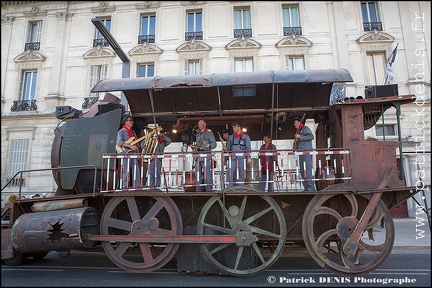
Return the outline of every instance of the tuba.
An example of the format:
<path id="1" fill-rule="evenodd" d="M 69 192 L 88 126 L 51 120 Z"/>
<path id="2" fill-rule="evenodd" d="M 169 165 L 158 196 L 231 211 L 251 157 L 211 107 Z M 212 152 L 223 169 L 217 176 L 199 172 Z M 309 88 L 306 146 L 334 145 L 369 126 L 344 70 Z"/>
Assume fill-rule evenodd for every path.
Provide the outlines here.
<path id="1" fill-rule="evenodd" d="M 158 127 L 151 130 L 145 136 L 144 147 L 142 153 L 148 155 L 152 155 L 155 153 L 158 143 L 158 131 L 159 133 L 162 129 L 162 127 Z M 145 157 L 144 162 L 149 162 L 149 159 L 151 158 L 146 158 Z"/>

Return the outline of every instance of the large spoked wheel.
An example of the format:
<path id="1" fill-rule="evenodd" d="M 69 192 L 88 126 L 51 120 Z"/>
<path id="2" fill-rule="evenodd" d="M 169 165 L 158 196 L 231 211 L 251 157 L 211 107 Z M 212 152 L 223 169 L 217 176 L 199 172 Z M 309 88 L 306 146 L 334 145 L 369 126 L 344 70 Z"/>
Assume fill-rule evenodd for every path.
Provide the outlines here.
<path id="1" fill-rule="evenodd" d="M 119 239 L 123 236 L 141 236 L 145 237 L 150 236 L 169 237 L 182 234 L 182 222 L 178 208 L 172 199 L 168 197 L 113 197 L 107 205 L 102 215 L 101 224 L 101 235 L 119 235 Z M 175 254 L 180 244 L 138 242 L 124 241 L 104 241 L 102 244 L 106 254 L 116 265 L 130 272 L 140 273 L 151 272 L 165 265 Z"/>
<path id="2" fill-rule="evenodd" d="M 202 210 L 198 220 L 197 235 L 237 235 L 237 243 L 220 244 L 218 243 L 209 243 L 201 244 L 202 251 L 206 258 L 218 268 L 225 273 L 236 276 L 248 276 L 256 274 L 270 267 L 279 257 L 283 250 L 286 238 L 286 223 L 281 209 L 272 197 L 265 196 L 227 196 L 217 195 L 208 200 Z M 275 248 L 271 253 L 260 250 L 258 243 L 265 241 L 277 243 Z"/>
<path id="3" fill-rule="evenodd" d="M 390 253 L 394 242 L 394 224 L 389 210 L 382 200 L 380 200 L 367 225 L 364 230 L 355 250 L 349 255 L 345 254 L 342 248 L 362 216 L 368 202 L 367 198 L 363 196 L 356 196 L 352 194 L 338 194 L 334 195 L 315 195 L 306 208 L 307 213 L 304 214 L 302 225 L 303 238 L 306 246 L 311 255 L 318 264 L 330 271 L 347 276 L 366 274 L 376 269 L 386 260 Z M 384 228 L 379 228 L 381 218 L 384 218 Z"/>

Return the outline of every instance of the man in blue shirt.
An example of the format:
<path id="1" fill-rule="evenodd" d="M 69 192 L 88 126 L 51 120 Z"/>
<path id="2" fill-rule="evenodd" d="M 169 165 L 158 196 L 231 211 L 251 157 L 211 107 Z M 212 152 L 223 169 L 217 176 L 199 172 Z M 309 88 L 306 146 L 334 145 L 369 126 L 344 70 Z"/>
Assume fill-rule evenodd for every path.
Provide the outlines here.
<path id="1" fill-rule="evenodd" d="M 198 132 L 196 136 L 196 142 L 198 146 L 195 150 L 200 154 L 207 154 L 207 156 L 195 155 L 199 157 L 197 157 L 195 163 L 195 173 L 197 181 L 196 182 L 196 191 L 200 192 L 202 188 L 199 184 L 205 184 L 205 191 L 213 191 L 213 177 L 212 173 L 213 167 L 213 163 L 211 153 L 212 149 L 216 148 L 217 144 L 215 137 L 212 131 L 206 128 L 206 121 L 202 119 L 198 121 Z"/>
<path id="2" fill-rule="evenodd" d="M 233 130 L 233 134 L 228 138 L 226 145 L 228 153 L 238 153 L 241 155 L 230 155 L 229 157 L 227 173 L 227 187 L 231 187 L 234 185 L 244 185 L 245 179 L 246 178 L 245 171 L 245 162 L 250 165 L 252 164 L 252 160 L 249 154 L 248 157 L 242 153 L 250 152 L 251 148 L 251 144 L 250 137 L 242 131 L 241 125 L 237 123 L 233 123 L 232 126 Z"/>
<path id="3" fill-rule="evenodd" d="M 295 118 L 294 122 L 295 132 L 295 141 L 297 141 L 297 146 L 296 150 L 307 151 L 313 151 L 312 140 L 315 138 L 310 128 L 304 125 L 299 118 Z M 312 165 L 312 155 L 299 155 L 299 159 L 300 171 L 301 176 L 304 181 L 303 182 L 304 191 L 315 191 L 315 185 L 313 180 Z"/>

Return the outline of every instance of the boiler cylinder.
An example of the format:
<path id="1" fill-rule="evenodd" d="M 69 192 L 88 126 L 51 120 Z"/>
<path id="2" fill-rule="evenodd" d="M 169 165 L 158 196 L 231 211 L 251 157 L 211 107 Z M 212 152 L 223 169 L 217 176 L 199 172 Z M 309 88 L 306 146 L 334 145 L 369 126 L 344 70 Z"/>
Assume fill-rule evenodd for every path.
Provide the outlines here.
<path id="1" fill-rule="evenodd" d="M 99 235 L 99 221 L 96 211 L 90 207 L 82 207 L 80 208 L 44 212 L 28 213 L 21 215 L 15 222 L 12 228 L 12 242 L 15 249 L 23 253 L 29 252 L 52 251 L 68 251 L 72 249 L 76 249 L 89 248 L 95 246 L 96 242 L 86 239 L 86 235 Z"/>

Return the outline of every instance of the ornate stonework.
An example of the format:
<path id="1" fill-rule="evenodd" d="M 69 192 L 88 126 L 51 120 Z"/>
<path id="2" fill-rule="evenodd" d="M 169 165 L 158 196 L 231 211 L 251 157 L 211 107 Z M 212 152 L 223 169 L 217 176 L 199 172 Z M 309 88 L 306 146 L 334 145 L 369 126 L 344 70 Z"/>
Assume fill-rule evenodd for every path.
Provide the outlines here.
<path id="1" fill-rule="evenodd" d="M 138 3 L 134 6 L 138 9 L 142 9 L 155 8 L 159 8 L 160 6 L 160 1 L 143 1 L 140 3 Z"/>
<path id="2" fill-rule="evenodd" d="M 2 16 L 1 21 L 2 19 L 2 25 L 11 25 L 13 22 L 15 18 L 14 16 Z"/>
<path id="3" fill-rule="evenodd" d="M 188 52 L 203 51 L 207 52 L 211 50 L 213 48 L 207 44 L 203 42 L 199 41 L 190 41 L 192 42 L 188 42 L 184 43 L 177 48 L 176 51 L 180 53 L 181 52 Z"/>
<path id="4" fill-rule="evenodd" d="M 391 43 L 394 41 L 394 37 L 389 34 L 379 31 L 375 31 L 364 34 L 356 41 L 360 44 L 371 43 Z"/>
<path id="5" fill-rule="evenodd" d="M 164 51 L 155 45 L 150 43 L 145 43 L 136 46 L 130 50 L 128 54 L 131 56 L 139 55 L 152 54 L 160 54 Z"/>
<path id="6" fill-rule="evenodd" d="M 114 12 L 116 9 L 115 5 L 109 6 L 108 2 L 103 1 L 101 2 L 100 2 L 99 6 L 91 8 L 91 11 L 94 13 L 110 12 Z"/>
<path id="7" fill-rule="evenodd" d="M 74 14 L 75 13 L 70 13 L 67 11 L 63 12 L 56 12 L 55 15 L 59 21 L 60 20 L 70 21 L 72 17 Z"/>
<path id="8" fill-rule="evenodd" d="M 36 7 L 32 7 L 29 11 L 23 12 L 24 16 L 27 17 L 40 17 L 48 15 L 46 10 L 42 10 L 38 7 L 34 6 Z"/>
<path id="9" fill-rule="evenodd" d="M 293 34 L 289 36 L 284 38 L 277 43 L 276 44 L 275 46 L 278 48 L 295 47 L 310 47 L 313 45 L 311 41 L 306 38 L 302 36 L 297 36 Z"/>
<path id="10" fill-rule="evenodd" d="M 116 54 L 110 49 L 99 46 L 94 48 L 93 48 L 86 52 L 83 56 L 84 59 L 105 58 L 103 57 L 115 57 Z"/>
<path id="11" fill-rule="evenodd" d="M 261 48 L 261 44 L 256 41 L 252 39 L 242 37 L 234 40 L 227 44 L 225 47 L 226 50 L 241 49 L 259 49 Z"/>
<path id="12" fill-rule="evenodd" d="M 14 60 L 16 63 L 31 62 L 40 62 L 45 61 L 46 57 L 45 57 L 41 54 L 37 52 L 29 50 L 28 50 L 24 52 L 15 57 Z"/>

